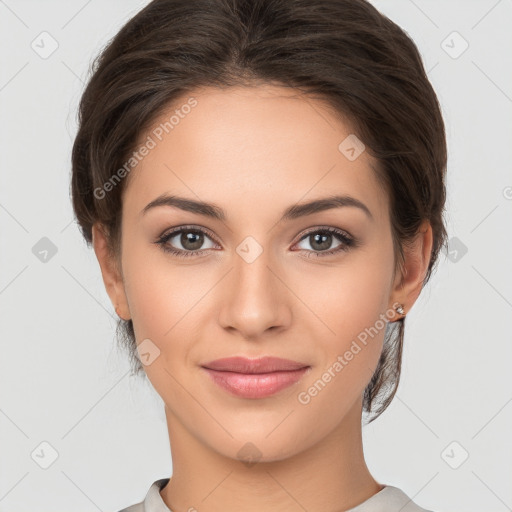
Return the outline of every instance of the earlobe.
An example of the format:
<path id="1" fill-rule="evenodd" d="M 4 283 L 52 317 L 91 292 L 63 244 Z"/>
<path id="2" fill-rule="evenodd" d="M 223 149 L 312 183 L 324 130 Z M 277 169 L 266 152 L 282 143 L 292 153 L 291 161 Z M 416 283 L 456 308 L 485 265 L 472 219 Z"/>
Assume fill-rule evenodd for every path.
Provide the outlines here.
<path id="1" fill-rule="evenodd" d="M 115 310 L 116 314 L 123 320 L 129 320 L 125 318 L 120 314 L 119 309 L 119 305 L 116 305 Z"/>
<path id="2" fill-rule="evenodd" d="M 390 303 L 395 311 L 400 315 L 400 307 L 395 307 L 397 303 L 401 304 L 403 310 L 409 311 L 421 292 L 430 261 L 433 241 L 432 228 L 428 221 L 424 221 L 421 225 L 415 238 L 410 244 L 404 245 L 404 262 L 400 273 L 398 272 L 395 280 L 393 292 L 390 298 Z"/>
<path id="3" fill-rule="evenodd" d="M 99 223 L 95 223 L 92 228 L 93 247 L 99 263 L 105 288 L 116 311 L 119 317 L 126 320 L 130 319 L 130 315 L 124 287 L 123 278 L 120 271 L 108 246 L 107 237 L 103 228 Z"/>

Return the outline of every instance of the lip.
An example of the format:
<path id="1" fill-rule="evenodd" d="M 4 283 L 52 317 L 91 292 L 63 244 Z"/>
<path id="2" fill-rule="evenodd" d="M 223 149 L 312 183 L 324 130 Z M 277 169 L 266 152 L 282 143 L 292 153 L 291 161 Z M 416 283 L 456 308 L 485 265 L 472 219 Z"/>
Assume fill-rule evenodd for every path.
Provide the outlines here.
<path id="1" fill-rule="evenodd" d="M 274 357 L 265 357 L 257 359 L 249 359 L 242 357 L 232 357 L 212 361 L 202 366 L 211 379 L 219 386 L 233 395 L 245 398 L 264 398 L 272 395 L 298 382 L 311 368 L 303 363 Z"/>
<path id="2" fill-rule="evenodd" d="M 264 373 L 283 371 L 297 370 L 308 366 L 307 364 L 277 357 L 267 356 L 255 359 L 251 359 L 243 357 L 232 357 L 219 359 L 206 363 L 202 366 L 211 370 L 226 371 L 249 374 Z"/>

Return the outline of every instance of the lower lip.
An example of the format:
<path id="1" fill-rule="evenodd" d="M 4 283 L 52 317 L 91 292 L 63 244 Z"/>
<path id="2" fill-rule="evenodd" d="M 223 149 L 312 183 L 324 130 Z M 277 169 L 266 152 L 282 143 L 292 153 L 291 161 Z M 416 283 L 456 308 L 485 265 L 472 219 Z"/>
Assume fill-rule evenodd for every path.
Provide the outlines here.
<path id="1" fill-rule="evenodd" d="M 234 395 L 245 398 L 264 398 L 272 395 L 286 388 L 299 381 L 302 377 L 311 367 L 307 367 L 291 371 L 282 371 L 260 374 L 247 374 L 214 370 L 203 367 L 215 383 L 221 387 Z"/>

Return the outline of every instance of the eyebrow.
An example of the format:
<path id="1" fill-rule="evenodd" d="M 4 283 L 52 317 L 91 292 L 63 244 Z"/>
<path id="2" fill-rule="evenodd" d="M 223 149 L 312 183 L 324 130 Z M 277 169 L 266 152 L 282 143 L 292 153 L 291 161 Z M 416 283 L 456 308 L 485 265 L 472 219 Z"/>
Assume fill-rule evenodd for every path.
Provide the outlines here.
<path id="1" fill-rule="evenodd" d="M 336 208 L 345 207 L 354 207 L 362 210 L 373 221 L 373 216 L 368 207 L 359 200 L 351 196 L 345 195 L 334 195 L 305 203 L 292 205 L 286 209 L 279 222 L 293 220 L 305 216 Z M 225 221 L 227 216 L 223 209 L 214 204 L 181 197 L 174 195 L 163 194 L 145 206 L 141 213 L 142 216 L 151 209 L 162 206 L 166 206 L 175 207 L 185 211 L 212 218 L 221 221 Z"/>

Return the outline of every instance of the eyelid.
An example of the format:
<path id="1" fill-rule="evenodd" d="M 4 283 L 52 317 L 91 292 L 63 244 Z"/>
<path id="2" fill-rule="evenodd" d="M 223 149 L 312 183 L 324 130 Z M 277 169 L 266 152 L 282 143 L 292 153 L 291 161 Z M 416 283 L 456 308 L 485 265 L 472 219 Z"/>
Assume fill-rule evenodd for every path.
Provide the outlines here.
<path id="1" fill-rule="evenodd" d="M 207 235 L 216 243 L 220 245 L 216 237 L 211 230 L 203 226 L 195 225 L 182 225 L 177 227 L 166 230 L 158 237 L 158 241 L 159 240 L 170 237 L 170 236 L 180 232 L 189 230 L 190 231 L 197 231 L 202 232 Z"/>
<path id="2" fill-rule="evenodd" d="M 309 228 L 304 232 L 303 232 L 301 236 L 297 241 L 298 242 L 303 240 L 307 236 L 311 233 L 315 233 L 324 231 L 335 234 L 342 235 L 348 239 L 354 240 L 354 238 L 351 234 L 341 228 L 337 228 L 333 226 L 314 226 L 316 227 Z"/>
<path id="3" fill-rule="evenodd" d="M 294 251 L 301 253 L 301 257 L 326 257 L 350 250 L 359 246 L 359 241 L 343 229 L 331 226 L 317 226 L 312 227 L 301 233 L 300 239 L 293 243 L 292 247 L 303 241 L 312 233 L 327 233 L 333 235 L 341 243 L 338 247 L 324 251 L 305 250 L 301 249 Z M 163 251 L 172 254 L 177 257 L 204 257 L 213 248 L 200 249 L 193 251 L 188 251 L 181 249 L 166 247 L 167 242 L 177 234 L 188 231 L 194 231 L 202 233 L 212 240 L 214 244 L 220 245 L 216 237 L 211 230 L 203 226 L 195 225 L 184 225 L 171 228 L 163 232 L 160 236 L 154 243 L 161 246 Z M 302 256 L 304 250 L 306 254 Z"/>
<path id="4" fill-rule="evenodd" d="M 166 230 L 160 235 L 158 236 L 158 240 L 166 238 L 173 234 L 188 230 L 192 231 L 193 230 L 203 232 L 210 237 L 213 241 L 219 245 L 221 245 L 217 238 L 210 229 L 199 225 L 183 225 Z M 327 226 L 317 225 L 305 230 L 293 244 L 294 245 L 301 241 L 311 233 L 314 233 L 322 231 L 327 231 L 327 232 L 345 236 L 348 239 L 355 240 L 353 236 L 345 230 L 331 226 Z"/>

